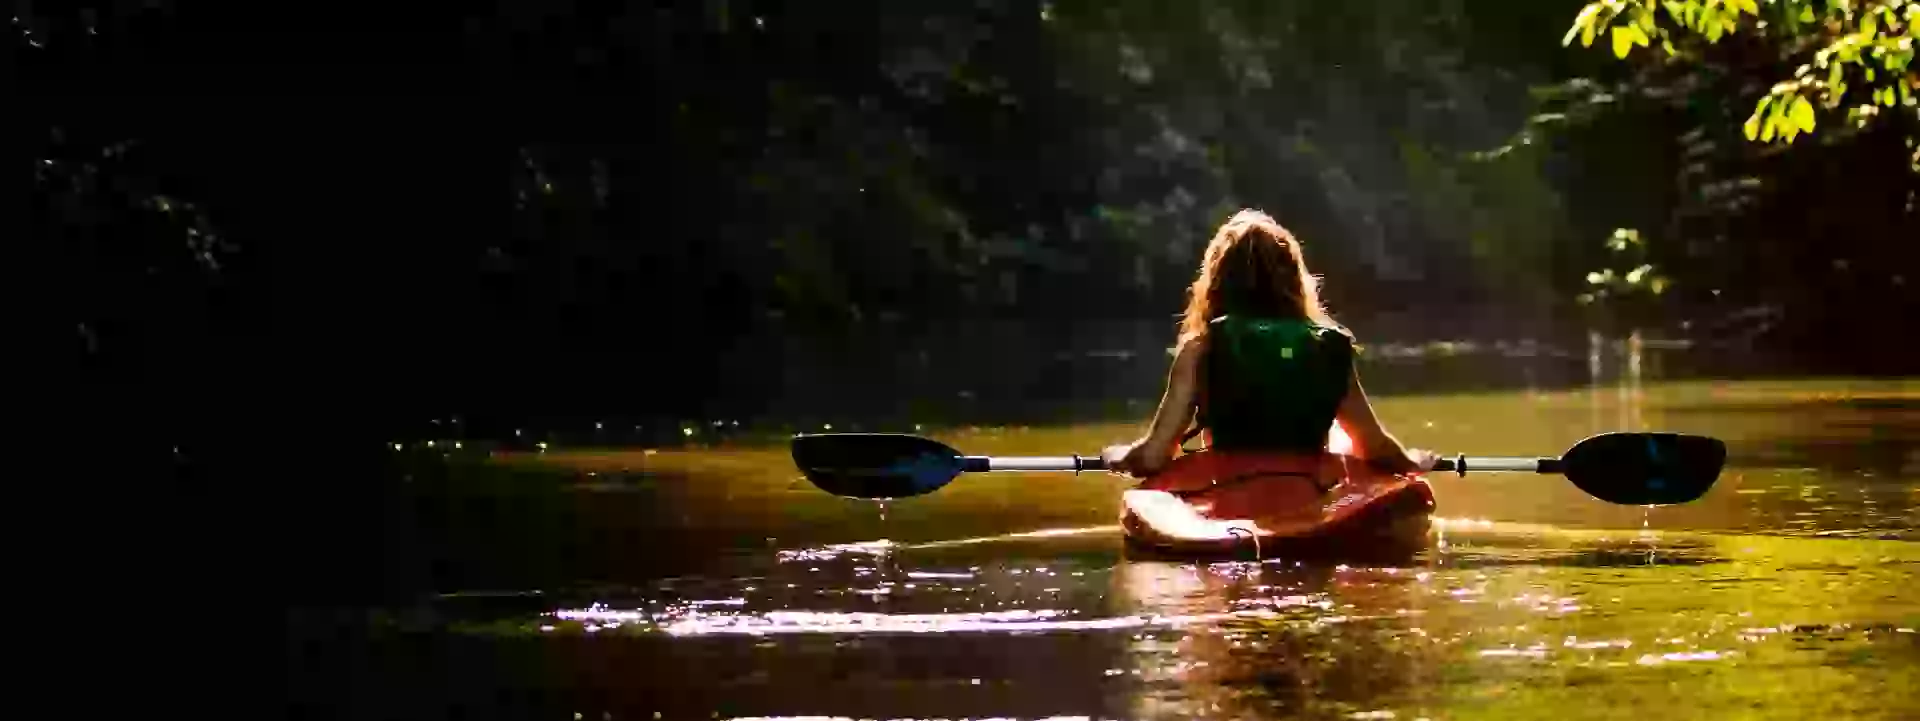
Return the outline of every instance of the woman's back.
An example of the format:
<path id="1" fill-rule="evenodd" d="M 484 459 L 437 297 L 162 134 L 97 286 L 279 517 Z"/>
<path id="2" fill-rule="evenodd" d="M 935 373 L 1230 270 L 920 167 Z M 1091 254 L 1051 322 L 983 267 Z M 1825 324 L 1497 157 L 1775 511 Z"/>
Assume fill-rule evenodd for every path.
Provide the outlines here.
<path id="1" fill-rule="evenodd" d="M 1208 432 L 1208 447 L 1224 450 L 1321 451 L 1348 389 L 1354 350 L 1349 338 L 1338 330 L 1303 319 L 1226 315 L 1209 322 L 1197 425 Z"/>
<path id="2" fill-rule="evenodd" d="M 1223 223 L 1208 244 L 1190 291 L 1167 387 L 1146 436 L 1108 455 L 1116 471 L 1151 475 L 1169 460 L 1190 420 L 1208 433 L 1209 447 L 1225 450 L 1322 451 L 1337 418 L 1363 458 L 1400 467 L 1431 467 L 1431 454 L 1409 452 L 1379 424 L 1357 375 L 1351 338 L 1327 314 L 1319 299 L 1319 279 L 1309 272 L 1299 241 L 1264 212 L 1243 209 Z"/>

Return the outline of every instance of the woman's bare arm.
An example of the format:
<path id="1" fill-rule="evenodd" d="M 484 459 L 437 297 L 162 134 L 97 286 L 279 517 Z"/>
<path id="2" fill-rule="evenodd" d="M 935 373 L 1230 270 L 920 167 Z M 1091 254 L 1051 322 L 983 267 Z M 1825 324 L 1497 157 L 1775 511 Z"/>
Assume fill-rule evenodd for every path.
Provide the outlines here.
<path id="1" fill-rule="evenodd" d="M 1165 391 L 1146 436 L 1119 451 L 1125 455 L 1111 461 L 1115 470 L 1146 476 L 1159 470 L 1172 456 L 1178 437 L 1189 425 L 1195 415 L 1199 366 L 1204 352 L 1204 339 L 1195 338 L 1182 343 L 1177 350 L 1169 372 Z"/>
<path id="2" fill-rule="evenodd" d="M 1195 414 L 1199 364 L 1205 339 L 1196 338 L 1180 344 L 1169 372 L 1166 389 L 1146 439 L 1156 447 L 1166 449 L 1169 455 L 1180 434 L 1188 427 Z"/>

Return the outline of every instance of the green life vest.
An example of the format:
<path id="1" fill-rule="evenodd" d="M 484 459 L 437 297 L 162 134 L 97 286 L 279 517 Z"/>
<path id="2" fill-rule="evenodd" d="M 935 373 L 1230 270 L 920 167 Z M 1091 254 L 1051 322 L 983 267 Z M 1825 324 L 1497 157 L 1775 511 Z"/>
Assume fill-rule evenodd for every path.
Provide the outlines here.
<path id="1" fill-rule="evenodd" d="M 1198 427 L 1208 432 L 1209 447 L 1225 450 L 1315 451 L 1325 448 L 1328 433 L 1347 390 L 1354 356 L 1351 340 L 1341 331 L 1300 319 L 1223 316 L 1210 323 L 1201 390 Z"/>

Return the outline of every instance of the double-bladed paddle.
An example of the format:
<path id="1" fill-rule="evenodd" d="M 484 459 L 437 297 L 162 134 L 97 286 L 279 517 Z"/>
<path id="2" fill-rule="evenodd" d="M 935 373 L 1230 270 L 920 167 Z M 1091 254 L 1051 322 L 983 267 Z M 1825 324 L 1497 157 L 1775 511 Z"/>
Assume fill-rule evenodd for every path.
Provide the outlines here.
<path id="1" fill-rule="evenodd" d="M 1608 433 L 1585 438 L 1557 458 L 1469 457 L 1442 459 L 1434 466 L 1434 472 L 1500 471 L 1563 475 L 1577 487 L 1600 500 L 1623 505 L 1665 505 L 1685 503 L 1701 497 L 1713 486 L 1726 460 L 1726 445 L 1716 438 L 1670 433 Z M 940 489 L 963 473 L 1001 471 L 1103 471 L 1108 465 L 1100 456 L 1024 457 L 967 456 L 940 442 L 908 434 L 843 433 L 799 435 L 792 440 L 792 458 L 808 480 L 821 489 L 839 496 L 872 499 L 896 499 L 926 494 Z"/>

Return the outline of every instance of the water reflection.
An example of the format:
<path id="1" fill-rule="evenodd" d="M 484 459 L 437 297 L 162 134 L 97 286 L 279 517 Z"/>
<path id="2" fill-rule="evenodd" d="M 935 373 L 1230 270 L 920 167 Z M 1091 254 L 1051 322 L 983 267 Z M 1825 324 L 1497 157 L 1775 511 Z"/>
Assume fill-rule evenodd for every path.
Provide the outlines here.
<path id="1" fill-rule="evenodd" d="M 668 508 L 749 525 L 742 537 L 788 539 L 713 553 L 706 572 L 615 585 L 443 597 L 389 618 L 394 632 L 355 663 L 379 671 L 369 683 L 414 705 L 369 716 L 406 717 L 421 708 L 494 708 L 500 697 L 531 698 L 540 711 L 620 718 L 844 717 L 849 718 L 1263 718 L 1920 717 L 1920 595 L 1920 485 L 1906 466 L 1920 432 L 1906 384 L 1857 384 L 1822 398 L 1809 383 L 1647 385 L 1642 391 L 1437 399 L 1397 399 L 1382 411 L 1401 427 L 1422 419 L 1420 444 L 1499 453 L 1555 452 L 1584 434 L 1593 418 L 1721 436 L 1737 451 L 1722 483 L 1702 502 L 1681 508 L 1607 507 L 1553 479 L 1525 476 L 1443 479 L 1433 545 L 1393 562 L 1310 563 L 1303 559 L 1208 564 L 1127 554 L 1112 523 L 1114 486 L 1102 479 L 1004 476 L 955 484 L 939 497 L 894 503 L 882 525 L 867 505 L 838 504 L 793 487 L 782 457 L 732 454 L 723 469 L 663 468 L 651 505 L 594 499 L 608 516 Z M 959 437 L 955 444 L 978 453 L 1032 453 L 1095 445 L 1108 431 L 1085 428 Z M 1756 451 L 1774 438 L 1799 439 L 1767 453 Z"/>
<path id="2" fill-rule="evenodd" d="M 1913 581 L 1920 554 L 1909 543 L 1854 546 L 1862 563 L 1846 573 L 1868 575 L 1857 585 L 1833 584 L 1829 572 L 1796 564 L 1798 556 L 1842 550 L 1803 540 L 1693 539 L 1684 544 L 1693 564 L 1644 563 L 1644 556 L 1618 546 L 1632 542 L 1586 539 L 1562 549 L 1561 560 L 1642 558 L 1642 563 L 1513 564 L 1495 568 L 1439 557 L 1412 568 L 1298 570 L 1284 567 L 1127 568 L 1127 585 L 1142 605 L 1187 609 L 1279 602 L 1289 613 L 1193 628 L 1176 640 L 1154 638 L 1131 649 L 1136 659 L 1160 685 L 1147 687 L 1135 708 L 1144 716 L 1339 717 L 1362 713 L 1392 713 L 1401 718 L 1460 713 L 1496 696 L 1521 705 L 1528 717 L 1554 716 L 1580 707 L 1580 695 L 1559 690 L 1569 676 L 1640 703 L 1666 695 L 1637 686 L 1679 680 L 1644 676 L 1671 665 L 1723 669 L 1725 686 L 1693 689 L 1685 708 L 1739 707 L 1741 700 L 1763 695 L 1788 708 L 1803 708 L 1809 697 L 1794 697 L 1796 677 L 1836 656 L 1874 659 L 1875 670 L 1828 680 L 1826 690 L 1861 686 L 1893 692 L 1911 687 L 1920 653 L 1909 628 L 1920 606 L 1896 590 Z M 1767 626 L 1759 621 L 1817 616 L 1882 619 L 1871 632 L 1799 637 L 1815 643 L 1785 643 L 1774 633 L 1808 624 Z M 1499 549 L 1490 556 L 1541 555 L 1539 548 Z M 1915 709 L 1910 692 L 1889 696 L 1896 708 Z"/>
<path id="3" fill-rule="evenodd" d="M 1112 534 L 1104 528 L 926 544 L 862 543 L 789 550 L 751 576 L 671 579 L 653 587 L 596 591 L 597 600 L 577 604 L 546 595 L 551 609 L 506 623 L 453 625 L 455 636 L 571 638 L 588 645 L 535 646 L 588 664 L 584 682 L 623 713 L 763 718 L 815 714 L 852 717 L 1327 718 L 1442 718 L 1472 716 L 1494 706 L 1532 718 L 1573 713 L 1600 692 L 1645 709 L 1665 703 L 1730 713 L 1760 699 L 1784 709 L 1837 706 L 1858 711 L 1917 708 L 1908 694 L 1920 665 L 1920 601 L 1904 591 L 1920 580 L 1920 543 L 1571 529 L 1473 519 L 1442 519 L 1447 542 L 1403 566 L 1353 566 L 1278 559 L 1204 564 L 1065 554 L 1051 544 Z M 892 589 L 880 599 L 861 593 L 878 586 Z M 618 670 L 646 667 L 646 679 Z"/>

